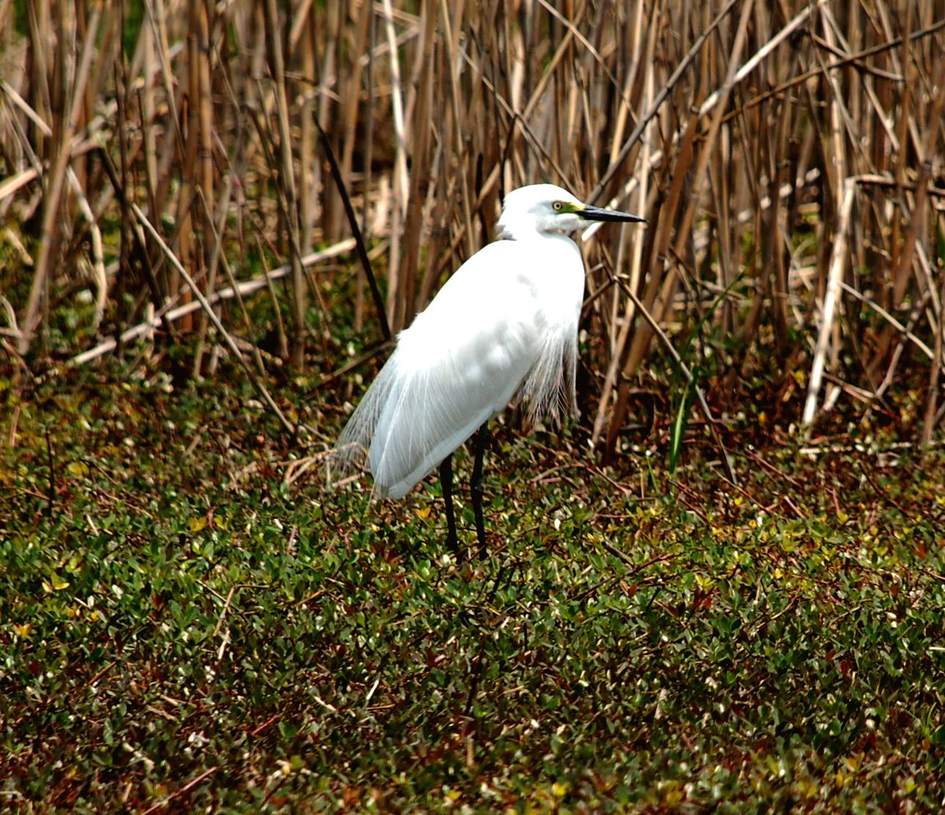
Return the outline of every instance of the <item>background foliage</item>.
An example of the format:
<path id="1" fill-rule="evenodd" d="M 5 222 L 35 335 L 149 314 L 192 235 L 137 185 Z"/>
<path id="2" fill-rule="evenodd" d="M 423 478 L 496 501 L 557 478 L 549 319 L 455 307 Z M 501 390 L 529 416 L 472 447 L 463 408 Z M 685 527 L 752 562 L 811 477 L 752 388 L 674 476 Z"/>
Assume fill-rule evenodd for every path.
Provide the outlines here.
<path id="1" fill-rule="evenodd" d="M 653 455 L 637 454 L 620 469 L 599 469 L 559 438 L 499 431 L 486 489 L 490 553 L 461 567 L 449 557 L 439 494 L 422 489 L 403 502 L 369 505 L 366 490 L 327 490 L 247 387 L 235 391 L 216 382 L 173 389 L 164 377 L 132 383 L 98 378 L 47 391 L 21 411 L 15 448 L 3 447 L 0 492 L 0 797 L 18 811 L 213 811 L 740 812 L 938 812 L 945 797 L 945 562 L 945 455 L 777 446 L 740 455 L 738 488 L 704 465 L 683 465 L 671 476 Z M 466 503 L 460 517 L 462 539 L 473 546 L 472 512 Z"/>

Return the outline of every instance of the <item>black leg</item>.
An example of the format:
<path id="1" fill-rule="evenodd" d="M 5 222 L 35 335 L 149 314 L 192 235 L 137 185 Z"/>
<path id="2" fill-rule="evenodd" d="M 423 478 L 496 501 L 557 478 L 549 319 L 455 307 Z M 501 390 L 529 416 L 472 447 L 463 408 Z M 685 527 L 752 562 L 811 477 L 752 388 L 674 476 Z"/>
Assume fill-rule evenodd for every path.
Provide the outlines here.
<path id="1" fill-rule="evenodd" d="M 483 468 L 483 457 L 489 438 L 487 423 L 480 427 L 475 436 L 474 445 L 474 463 L 471 482 L 471 492 L 479 550 L 479 559 L 484 559 L 486 555 L 486 540 L 482 506 L 483 490 L 482 482 Z"/>
<path id="2" fill-rule="evenodd" d="M 439 474 L 445 506 L 448 529 L 447 546 L 461 560 L 456 530 L 452 494 L 452 453 L 441 462 L 439 469 Z"/>

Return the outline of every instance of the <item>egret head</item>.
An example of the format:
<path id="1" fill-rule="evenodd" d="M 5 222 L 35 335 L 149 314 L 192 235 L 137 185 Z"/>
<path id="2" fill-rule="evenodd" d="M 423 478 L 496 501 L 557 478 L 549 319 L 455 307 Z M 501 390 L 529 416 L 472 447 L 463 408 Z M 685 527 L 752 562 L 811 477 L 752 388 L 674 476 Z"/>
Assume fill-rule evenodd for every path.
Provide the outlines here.
<path id="1" fill-rule="evenodd" d="M 584 204 L 568 191 L 555 185 L 547 184 L 538 184 L 518 188 L 509 192 L 505 198 L 503 210 L 497 224 L 501 237 L 513 239 L 521 239 L 536 235 L 566 234 L 581 228 L 591 221 L 640 222 L 646 220 L 639 216 L 612 210 L 602 209 Z"/>

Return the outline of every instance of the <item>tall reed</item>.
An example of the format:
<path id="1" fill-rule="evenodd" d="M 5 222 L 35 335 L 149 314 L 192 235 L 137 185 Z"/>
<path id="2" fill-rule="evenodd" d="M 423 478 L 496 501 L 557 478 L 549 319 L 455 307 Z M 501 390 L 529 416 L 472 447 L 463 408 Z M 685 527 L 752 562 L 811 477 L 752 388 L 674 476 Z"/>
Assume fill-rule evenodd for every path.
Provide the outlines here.
<path id="1" fill-rule="evenodd" d="M 406 325 L 456 266 L 492 235 L 503 192 L 523 183 L 551 180 L 590 200 L 644 213 L 646 230 L 600 230 L 583 241 L 587 262 L 585 417 L 596 441 L 613 451 L 634 408 L 640 378 L 676 343 L 691 369 L 712 371 L 705 409 L 753 371 L 785 373 L 780 399 L 796 406 L 796 419 L 810 424 L 840 403 L 858 413 L 891 413 L 890 399 L 919 392 L 921 407 L 907 428 L 928 442 L 945 414 L 942 379 L 945 236 L 942 229 L 945 6 L 918 0 L 787 0 L 773 5 L 752 0 L 589 2 L 423 0 L 419 3 L 240 0 L 222 5 L 203 0 L 0 1 L 0 215 L 3 219 L 3 348 L 7 357 L 38 369 L 46 358 L 92 359 L 98 346 L 115 353 L 140 323 L 169 343 L 195 333 L 193 374 L 212 371 L 205 343 L 224 331 L 259 364 L 268 357 L 303 370 L 334 319 L 322 286 L 352 267 L 312 268 L 310 249 L 336 245 L 353 234 L 345 198 L 369 241 L 377 282 L 358 264 L 356 320 L 386 328 L 368 291 L 384 289 L 384 313 L 394 331 Z M 253 344 L 249 310 L 223 308 L 217 293 L 254 285 L 245 258 L 258 249 L 286 264 L 255 295 L 272 298 L 279 340 L 266 358 Z M 90 295 L 95 307 L 71 332 L 51 329 L 56 312 Z"/>

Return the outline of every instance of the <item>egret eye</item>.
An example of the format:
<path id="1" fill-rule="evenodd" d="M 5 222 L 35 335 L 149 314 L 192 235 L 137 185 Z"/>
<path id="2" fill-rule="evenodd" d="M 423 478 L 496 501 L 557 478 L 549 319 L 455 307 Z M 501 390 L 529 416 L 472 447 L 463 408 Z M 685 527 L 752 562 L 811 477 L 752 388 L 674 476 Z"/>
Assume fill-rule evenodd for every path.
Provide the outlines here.
<path id="1" fill-rule="evenodd" d="M 558 201 L 556 201 L 552 204 L 554 211 L 559 212 L 561 211 L 563 206 L 562 202 Z"/>

